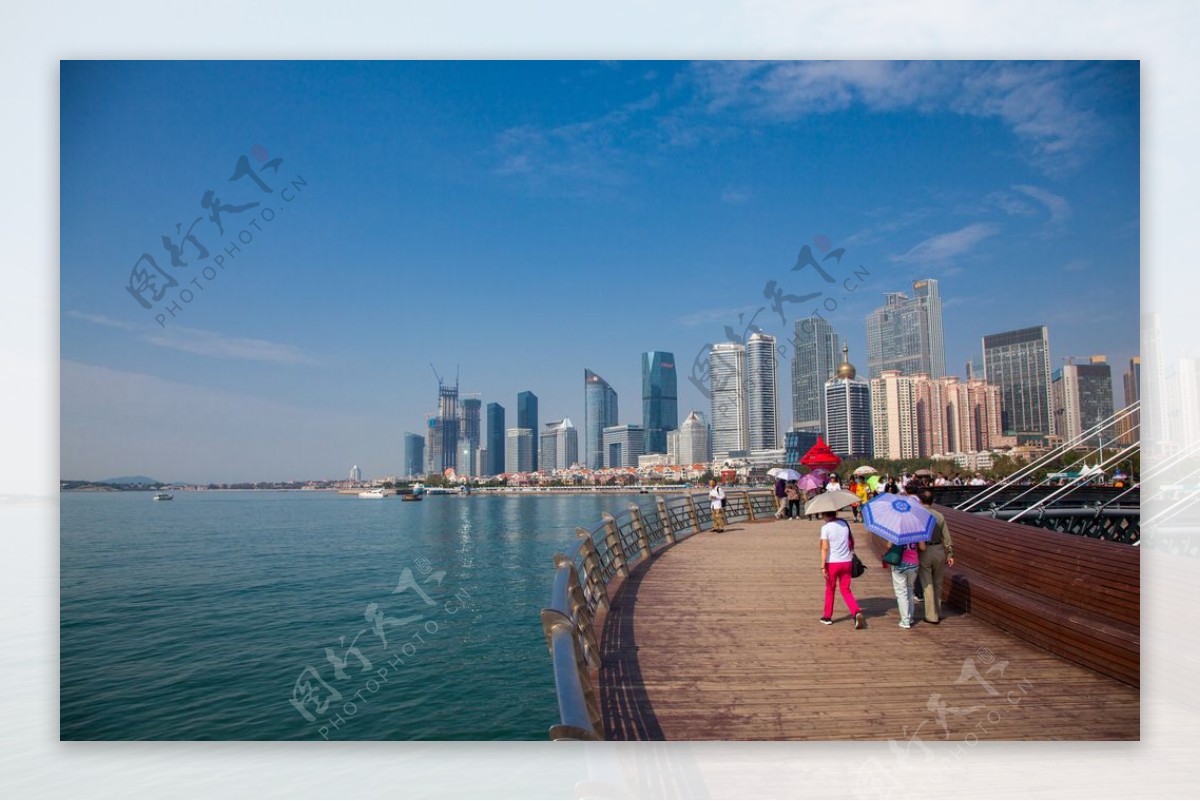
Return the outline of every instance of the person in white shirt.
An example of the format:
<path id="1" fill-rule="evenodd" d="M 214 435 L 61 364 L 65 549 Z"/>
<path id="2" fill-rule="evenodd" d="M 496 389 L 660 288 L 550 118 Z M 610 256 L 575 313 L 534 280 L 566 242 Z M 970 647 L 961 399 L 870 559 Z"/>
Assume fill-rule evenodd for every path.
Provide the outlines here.
<path id="1" fill-rule="evenodd" d="M 837 490 L 841 490 L 841 485 L 836 475 L 831 475 L 825 486 L 825 491 L 828 492 Z"/>
<path id="2" fill-rule="evenodd" d="M 855 621 L 855 629 L 862 629 L 865 625 L 865 618 L 851 590 L 851 568 L 853 548 L 853 540 L 849 525 L 846 521 L 838 519 L 837 512 L 825 512 L 824 516 L 825 522 L 820 531 L 822 572 L 826 582 L 823 614 L 820 620 L 824 625 L 831 625 L 834 599 L 834 587 L 837 586 Z"/>
<path id="3" fill-rule="evenodd" d="M 726 497 L 723 487 L 714 480 L 709 483 L 711 488 L 709 494 L 711 506 L 714 532 L 723 532 L 726 524 L 724 512 L 724 505 Z"/>

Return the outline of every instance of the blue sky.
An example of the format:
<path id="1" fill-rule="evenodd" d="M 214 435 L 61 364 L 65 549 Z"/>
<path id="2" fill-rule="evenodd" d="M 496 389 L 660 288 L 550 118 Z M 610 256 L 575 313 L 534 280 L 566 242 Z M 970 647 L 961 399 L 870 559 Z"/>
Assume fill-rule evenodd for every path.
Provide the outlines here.
<path id="1" fill-rule="evenodd" d="M 765 306 L 768 281 L 794 295 L 823 292 L 818 300 L 759 313 L 756 323 L 777 334 L 811 306 L 831 299 L 830 318 L 865 373 L 865 314 L 918 277 L 938 278 L 944 302 L 947 369 L 958 375 L 985 333 L 1048 324 L 1053 360 L 1104 352 L 1118 377 L 1138 347 L 1139 251 L 1139 72 L 1137 62 L 396 62 L 63 62 L 61 70 L 61 473 L 70 479 L 144 473 L 166 480 L 228 481 L 342 476 L 356 463 L 368 477 L 400 472 L 404 431 L 419 431 L 437 403 L 431 361 L 445 377 L 460 369 L 462 391 L 503 404 L 512 420 L 519 390 L 538 394 L 542 423 L 566 415 L 583 426 L 583 368 L 602 374 L 620 394 L 621 422 L 641 422 L 639 353 L 672 350 L 680 368 L 680 414 L 708 403 L 686 379 L 696 354 Z M 179 283 L 147 311 L 125 289 L 143 251 Z M 791 271 L 804 245 L 845 249 L 833 290 L 811 271 Z M 176 268 L 159 240 L 199 218 L 193 232 L 210 257 L 187 245 Z M 201 273 L 244 229 L 252 238 L 209 281 Z M 209 189 L 227 206 L 261 205 L 222 213 L 223 237 L 200 204 Z M 194 299 L 162 327 L 154 316 L 189 285 Z M 273 191 L 263 193 L 249 177 L 229 180 L 241 155 Z M 869 274 L 841 288 L 859 265 Z M 779 401 L 790 418 L 790 390 Z"/>

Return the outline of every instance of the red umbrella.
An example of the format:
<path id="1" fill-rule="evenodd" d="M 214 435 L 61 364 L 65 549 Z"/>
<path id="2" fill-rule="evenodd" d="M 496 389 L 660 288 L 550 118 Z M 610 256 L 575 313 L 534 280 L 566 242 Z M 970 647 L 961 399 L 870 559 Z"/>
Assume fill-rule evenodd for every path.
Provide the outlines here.
<path id="1" fill-rule="evenodd" d="M 840 464 L 841 460 L 828 446 L 819 434 L 816 444 L 799 460 L 803 465 L 813 468 L 835 469 Z"/>

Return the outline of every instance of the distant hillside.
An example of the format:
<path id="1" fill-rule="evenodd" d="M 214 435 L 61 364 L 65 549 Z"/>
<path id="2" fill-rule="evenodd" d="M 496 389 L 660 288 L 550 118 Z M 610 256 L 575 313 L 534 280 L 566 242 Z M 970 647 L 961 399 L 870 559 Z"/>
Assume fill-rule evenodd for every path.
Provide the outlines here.
<path id="1" fill-rule="evenodd" d="M 118 485 L 157 485 L 163 483 L 149 477 L 148 476 L 128 476 L 103 479 L 95 483 Z"/>

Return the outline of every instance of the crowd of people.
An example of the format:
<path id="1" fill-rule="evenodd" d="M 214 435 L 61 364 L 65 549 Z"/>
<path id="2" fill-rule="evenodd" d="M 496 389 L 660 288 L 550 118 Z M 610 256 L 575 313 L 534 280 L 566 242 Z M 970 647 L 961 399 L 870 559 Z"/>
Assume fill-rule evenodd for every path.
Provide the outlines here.
<path id="1" fill-rule="evenodd" d="M 848 475 L 845 489 L 858 497 L 859 501 L 849 505 L 855 523 L 862 519 L 862 507 L 878 494 L 888 493 L 898 496 L 911 496 L 927 509 L 935 520 L 930 540 L 892 548 L 882 561 L 882 568 L 889 570 L 900 616 L 899 627 L 910 630 L 915 622 L 917 601 L 922 602 L 924 622 L 936 625 L 942 621 L 941 592 L 945 569 L 954 565 L 953 543 L 944 516 L 933 507 L 933 486 L 962 486 L 960 477 L 949 478 L 928 471 L 879 476 L 873 482 L 866 476 Z M 850 523 L 834 511 L 805 515 L 802 506 L 822 494 L 844 489 L 838 476 L 830 473 L 818 483 L 809 480 L 812 489 L 802 489 L 797 481 L 777 480 L 775 484 L 776 518 L 798 520 L 803 515 L 811 520 L 820 517 L 824 520 L 820 533 L 820 563 L 825 582 L 824 608 L 819 622 L 831 626 L 836 592 L 840 594 L 857 629 L 865 628 L 866 619 L 851 589 L 855 542 Z M 715 532 L 724 532 L 726 495 L 723 486 L 714 481 L 710 485 L 709 495 Z M 968 484 L 974 486 L 987 484 L 978 473 Z"/>

